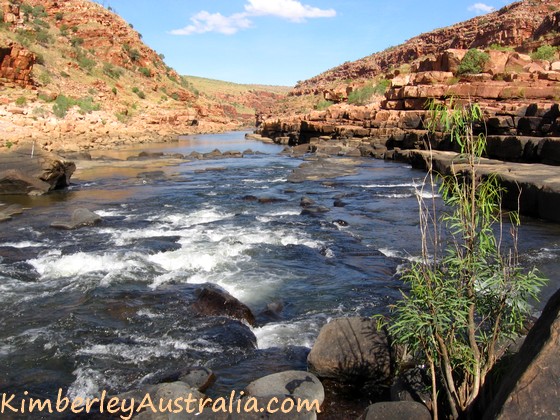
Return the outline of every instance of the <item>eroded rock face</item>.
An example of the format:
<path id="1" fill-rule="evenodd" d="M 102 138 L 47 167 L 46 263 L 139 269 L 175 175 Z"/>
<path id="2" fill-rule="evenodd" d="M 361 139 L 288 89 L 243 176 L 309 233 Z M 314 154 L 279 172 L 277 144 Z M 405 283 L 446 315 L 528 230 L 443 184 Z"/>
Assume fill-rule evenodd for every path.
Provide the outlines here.
<path id="1" fill-rule="evenodd" d="M 386 333 L 377 330 L 375 320 L 357 317 L 335 319 L 323 327 L 308 357 L 308 363 L 309 369 L 320 377 L 331 378 L 344 382 L 350 381 L 355 382 L 361 380 L 366 381 L 385 382 L 390 378 L 392 370 L 392 357 Z"/>
<path id="2" fill-rule="evenodd" d="M 528 334 L 521 348 L 517 357 L 512 363 L 512 369 L 507 372 L 499 391 L 490 408 L 485 414 L 485 419 L 547 419 L 560 418 L 560 291 L 557 291 L 550 299 L 538 320 Z"/>
<path id="3" fill-rule="evenodd" d="M 34 65 L 36 61 L 36 55 L 21 45 L 13 42 L 3 46 L 0 44 L 0 84 L 3 80 L 8 82 L 12 82 L 22 87 L 31 87 L 33 83 L 31 76 Z"/>

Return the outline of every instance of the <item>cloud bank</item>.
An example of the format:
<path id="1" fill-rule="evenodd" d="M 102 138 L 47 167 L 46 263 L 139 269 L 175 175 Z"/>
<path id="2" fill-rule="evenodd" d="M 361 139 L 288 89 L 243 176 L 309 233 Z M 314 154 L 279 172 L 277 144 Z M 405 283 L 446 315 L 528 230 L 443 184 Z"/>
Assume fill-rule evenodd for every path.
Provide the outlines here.
<path id="1" fill-rule="evenodd" d="M 272 16 L 298 23 L 304 22 L 308 19 L 319 18 L 328 18 L 336 16 L 336 11 L 333 9 L 322 9 L 303 4 L 297 0 L 248 0 L 244 7 L 245 12 L 236 13 L 229 16 L 225 16 L 219 13 L 210 13 L 206 11 L 199 12 L 190 18 L 191 23 L 183 28 L 170 31 L 172 35 L 185 35 L 200 34 L 210 32 L 215 32 L 227 35 L 232 35 L 236 33 L 240 30 L 247 29 L 252 26 L 252 17 L 267 16 Z"/>
<path id="2" fill-rule="evenodd" d="M 476 13 L 477 14 L 486 14 L 495 11 L 496 9 L 492 6 L 482 3 L 476 3 L 468 7 L 468 10 Z"/>

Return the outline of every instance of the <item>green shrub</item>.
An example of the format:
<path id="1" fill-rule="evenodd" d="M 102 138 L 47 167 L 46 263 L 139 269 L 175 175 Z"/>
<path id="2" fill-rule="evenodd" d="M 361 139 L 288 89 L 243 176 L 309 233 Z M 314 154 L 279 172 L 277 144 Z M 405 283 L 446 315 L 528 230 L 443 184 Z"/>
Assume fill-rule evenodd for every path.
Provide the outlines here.
<path id="1" fill-rule="evenodd" d="M 67 24 L 62 24 L 59 29 L 62 36 L 67 36 L 68 34 L 68 30 L 69 28 Z"/>
<path id="2" fill-rule="evenodd" d="M 124 70 L 122 68 L 114 66 L 113 64 L 105 62 L 103 66 L 103 73 L 107 75 L 109 77 L 114 79 L 118 79 L 124 74 Z"/>
<path id="3" fill-rule="evenodd" d="M 63 18 L 64 14 L 61 12 L 57 12 L 55 15 L 55 20 L 57 21 L 61 21 Z"/>
<path id="4" fill-rule="evenodd" d="M 13 143 L 10 141 L 6 141 L 5 143 L 5 147 L 9 149 L 13 146 Z"/>
<path id="5" fill-rule="evenodd" d="M 482 72 L 486 63 L 487 63 L 490 58 L 488 54 L 483 51 L 476 49 L 469 49 L 465 55 L 459 66 L 457 74 L 461 75 L 466 74 L 477 74 Z"/>
<path id="6" fill-rule="evenodd" d="M 47 22 L 41 19 L 36 19 L 35 18 L 34 23 L 37 29 L 38 28 L 43 28 L 48 29 L 50 28 L 50 24 Z"/>
<path id="7" fill-rule="evenodd" d="M 145 99 L 146 96 L 144 92 L 142 91 L 137 87 L 133 87 L 132 90 L 132 92 L 136 94 L 140 99 Z"/>
<path id="8" fill-rule="evenodd" d="M 371 98 L 375 92 L 375 87 L 370 84 L 352 91 L 348 96 L 348 103 L 356 105 L 365 105 Z"/>
<path id="9" fill-rule="evenodd" d="M 124 44 L 123 47 L 124 50 L 127 54 L 132 62 L 137 62 L 141 58 L 141 54 L 140 53 L 137 49 L 133 48 L 131 48 L 129 44 Z"/>
<path id="10" fill-rule="evenodd" d="M 90 58 L 85 55 L 79 55 L 77 59 L 78 65 L 89 73 L 96 65 L 96 61 Z"/>
<path id="11" fill-rule="evenodd" d="M 70 98 L 69 98 L 64 95 L 58 95 L 53 106 L 52 111 L 56 117 L 61 119 L 65 117 L 69 109 L 74 105 L 74 101 Z"/>
<path id="12" fill-rule="evenodd" d="M 379 95 L 383 95 L 388 89 L 391 85 L 391 81 L 387 79 L 380 79 L 374 88 L 374 94 Z"/>
<path id="13" fill-rule="evenodd" d="M 39 93 L 38 96 L 38 98 L 46 102 L 52 102 L 53 100 L 51 96 L 44 93 Z"/>
<path id="14" fill-rule="evenodd" d="M 142 67 L 138 69 L 139 72 L 146 77 L 151 77 L 151 72 L 148 68 L 144 67 Z"/>
<path id="15" fill-rule="evenodd" d="M 31 14 L 36 18 L 46 17 L 48 16 L 46 12 L 45 7 L 42 5 L 37 5 L 32 8 L 32 10 Z"/>
<path id="16" fill-rule="evenodd" d="M 75 47 L 79 47 L 84 44 L 84 39 L 80 37 L 74 37 L 70 40 L 71 46 L 77 48 Z"/>
<path id="17" fill-rule="evenodd" d="M 315 109 L 320 111 L 326 109 L 332 105 L 333 105 L 333 102 L 328 100 L 322 99 L 324 100 L 321 100 L 316 104 Z"/>
<path id="18" fill-rule="evenodd" d="M 534 60 L 543 60 L 552 61 L 555 59 L 557 51 L 558 51 L 557 47 L 556 47 L 549 45 L 541 45 L 536 51 L 531 54 L 531 58 Z"/>
<path id="19" fill-rule="evenodd" d="M 69 78 L 70 76 L 67 72 L 63 71 L 61 71 L 60 74 L 60 76 L 65 78 Z"/>
<path id="20" fill-rule="evenodd" d="M 118 92 L 116 87 L 113 87 L 111 90 L 114 95 L 117 95 Z"/>
<path id="21" fill-rule="evenodd" d="M 39 77 L 40 82 L 44 85 L 46 85 L 50 84 L 52 80 L 51 77 L 50 73 L 47 71 L 43 71 Z"/>
<path id="22" fill-rule="evenodd" d="M 492 43 L 488 48 L 489 50 L 502 51 L 512 52 L 516 50 L 513 47 L 509 46 L 503 46 L 499 44 L 495 43 Z"/>
<path id="23" fill-rule="evenodd" d="M 76 105 L 80 108 L 80 113 L 83 114 L 90 113 L 93 111 L 98 111 L 100 108 L 100 104 L 96 103 L 94 103 L 94 101 L 92 97 L 88 96 L 74 101 Z"/>
<path id="24" fill-rule="evenodd" d="M 52 43 L 53 42 L 53 38 L 49 32 L 45 30 L 40 30 L 35 33 L 35 38 L 36 42 L 44 46 L 46 46 Z"/>
<path id="25" fill-rule="evenodd" d="M 23 96 L 21 96 L 16 99 L 15 104 L 18 106 L 23 106 L 27 104 L 27 99 Z"/>

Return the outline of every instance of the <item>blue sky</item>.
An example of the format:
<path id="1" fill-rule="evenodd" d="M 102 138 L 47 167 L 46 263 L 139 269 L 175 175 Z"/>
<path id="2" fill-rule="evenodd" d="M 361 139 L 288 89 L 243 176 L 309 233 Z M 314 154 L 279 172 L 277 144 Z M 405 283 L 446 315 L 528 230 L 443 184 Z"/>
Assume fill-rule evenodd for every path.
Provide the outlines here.
<path id="1" fill-rule="evenodd" d="M 465 0 L 275 0 L 96 0 L 100 4 L 113 9 L 139 31 L 148 45 L 166 57 L 165 62 L 182 74 L 206 77 L 241 83 L 253 83 L 277 85 L 293 85 L 299 80 L 307 79 L 347 61 L 352 61 L 401 43 L 414 36 L 498 9 L 513 2 L 506 0 L 489 0 L 482 2 Z"/>

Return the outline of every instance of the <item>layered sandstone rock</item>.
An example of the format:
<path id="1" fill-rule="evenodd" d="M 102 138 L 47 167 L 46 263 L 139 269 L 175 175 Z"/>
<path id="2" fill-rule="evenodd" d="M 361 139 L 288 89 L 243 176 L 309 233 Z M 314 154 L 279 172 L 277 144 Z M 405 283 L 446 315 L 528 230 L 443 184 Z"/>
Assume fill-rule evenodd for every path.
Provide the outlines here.
<path id="1" fill-rule="evenodd" d="M 0 84 L 14 83 L 22 87 L 31 87 L 33 83 L 31 75 L 33 70 L 33 66 L 36 60 L 36 55 L 22 46 L 13 42 L 8 43 L 8 44 L 0 46 Z"/>

